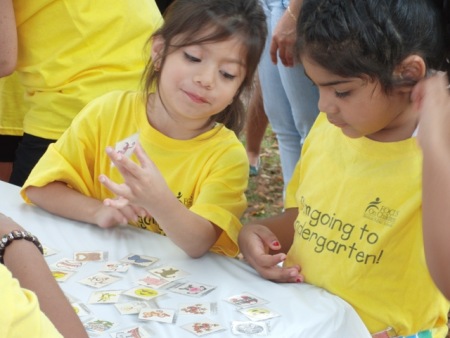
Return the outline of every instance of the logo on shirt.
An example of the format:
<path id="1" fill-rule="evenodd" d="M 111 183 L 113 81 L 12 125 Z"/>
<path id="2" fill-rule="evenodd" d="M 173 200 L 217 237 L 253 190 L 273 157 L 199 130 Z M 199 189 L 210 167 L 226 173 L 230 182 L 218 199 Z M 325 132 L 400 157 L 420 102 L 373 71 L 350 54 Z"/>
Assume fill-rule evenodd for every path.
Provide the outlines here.
<path id="1" fill-rule="evenodd" d="M 386 226 L 392 227 L 398 217 L 399 211 L 391 208 L 383 204 L 379 196 L 369 203 L 364 212 L 364 217 L 371 220 L 383 225 L 388 225 Z"/>

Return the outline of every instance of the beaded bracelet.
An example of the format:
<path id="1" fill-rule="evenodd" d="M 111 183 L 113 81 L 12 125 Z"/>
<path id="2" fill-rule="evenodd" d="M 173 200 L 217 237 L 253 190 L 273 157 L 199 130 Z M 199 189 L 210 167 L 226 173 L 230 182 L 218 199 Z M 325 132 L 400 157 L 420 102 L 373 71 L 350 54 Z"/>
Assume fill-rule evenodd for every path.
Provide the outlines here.
<path id="1" fill-rule="evenodd" d="M 26 231 L 17 230 L 13 230 L 8 234 L 3 236 L 0 241 L 0 264 L 4 264 L 3 260 L 6 247 L 10 244 L 15 240 L 24 239 L 33 243 L 34 243 L 41 253 L 42 255 L 43 253 L 43 248 L 37 237 L 31 234 L 30 232 Z"/>

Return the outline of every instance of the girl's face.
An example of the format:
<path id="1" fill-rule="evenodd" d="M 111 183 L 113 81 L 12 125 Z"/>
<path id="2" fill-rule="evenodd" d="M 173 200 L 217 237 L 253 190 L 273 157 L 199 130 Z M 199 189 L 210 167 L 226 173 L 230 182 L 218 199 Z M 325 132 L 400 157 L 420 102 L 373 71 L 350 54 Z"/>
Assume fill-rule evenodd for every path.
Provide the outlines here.
<path id="1" fill-rule="evenodd" d="M 210 117 L 222 111 L 232 102 L 246 75 L 245 56 L 242 42 L 237 37 L 228 40 L 184 47 L 169 51 L 162 69 L 158 91 L 165 111 L 171 118 L 193 127 L 204 125 Z M 164 42 L 161 38 L 156 38 L 153 44 L 153 51 L 157 53 L 163 48 Z M 173 44 L 177 43 L 177 37 L 174 38 Z"/>
<path id="2" fill-rule="evenodd" d="M 365 137 L 382 142 L 394 142 L 410 138 L 417 124 L 417 117 L 411 111 L 409 95 L 406 91 L 394 90 L 391 94 L 387 94 L 383 91 L 379 82 L 375 80 L 360 78 L 345 78 L 332 73 L 315 63 L 309 57 L 302 57 L 302 63 L 307 74 L 319 89 L 319 110 L 327 115 L 329 122 L 340 128 L 345 135 L 352 138 Z"/>

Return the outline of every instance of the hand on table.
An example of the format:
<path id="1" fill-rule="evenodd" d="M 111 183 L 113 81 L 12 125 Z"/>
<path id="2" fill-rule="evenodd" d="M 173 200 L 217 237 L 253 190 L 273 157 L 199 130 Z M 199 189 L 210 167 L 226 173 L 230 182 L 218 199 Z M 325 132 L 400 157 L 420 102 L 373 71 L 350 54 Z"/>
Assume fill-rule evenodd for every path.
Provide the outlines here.
<path id="1" fill-rule="evenodd" d="M 276 251 L 281 249 L 278 241 L 275 235 L 265 226 L 256 224 L 250 224 L 243 227 L 239 235 L 239 246 L 243 255 L 245 260 L 264 278 L 278 282 L 303 282 L 304 278 L 300 273 L 301 269 L 298 265 L 289 267 L 282 267 L 278 264 L 283 262 L 286 258 L 286 254 L 280 253 L 272 255 L 268 253 L 271 250 Z"/>
<path id="2" fill-rule="evenodd" d="M 138 221 L 138 217 L 145 217 L 147 214 L 144 209 L 140 208 L 131 205 L 127 205 L 120 197 L 116 199 L 105 199 L 102 206 L 98 209 L 94 216 L 95 222 L 93 222 L 102 228 L 107 228 L 116 226 L 120 225 L 124 225 L 131 221 L 134 222 Z"/>

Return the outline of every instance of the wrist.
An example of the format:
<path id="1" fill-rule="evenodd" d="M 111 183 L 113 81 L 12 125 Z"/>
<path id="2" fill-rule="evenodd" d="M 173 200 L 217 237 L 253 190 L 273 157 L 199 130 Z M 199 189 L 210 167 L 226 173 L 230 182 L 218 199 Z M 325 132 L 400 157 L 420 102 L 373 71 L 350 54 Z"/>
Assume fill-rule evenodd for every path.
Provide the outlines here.
<path id="1" fill-rule="evenodd" d="M 4 265 L 4 257 L 7 247 L 15 241 L 18 240 L 25 240 L 30 242 L 34 244 L 43 255 L 43 248 L 37 237 L 31 234 L 30 232 L 21 230 L 13 230 L 7 234 L 2 236 L 0 240 L 0 263 Z"/>
<path id="2" fill-rule="evenodd" d="M 292 20 L 296 22 L 298 18 L 296 14 L 294 14 L 294 13 L 290 6 L 288 4 L 286 11 L 288 15 Z"/>

